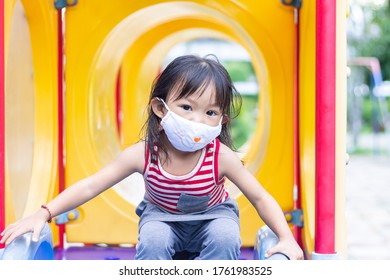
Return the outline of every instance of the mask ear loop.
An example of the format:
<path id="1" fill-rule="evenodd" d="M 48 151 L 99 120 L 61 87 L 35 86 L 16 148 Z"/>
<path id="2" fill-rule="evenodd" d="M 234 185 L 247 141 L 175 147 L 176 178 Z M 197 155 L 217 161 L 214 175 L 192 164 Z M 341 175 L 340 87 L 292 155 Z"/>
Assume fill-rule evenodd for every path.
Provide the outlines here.
<path id="1" fill-rule="evenodd" d="M 224 115 L 222 115 L 220 119 L 218 126 L 219 124 L 219 126 L 222 125 L 222 122 L 224 118 Z"/>
<path id="2" fill-rule="evenodd" d="M 170 111 L 167 105 L 162 98 L 158 97 L 154 97 L 159 101 L 162 102 L 165 108 L 166 108 L 168 112 Z M 161 125 L 161 119 L 159 118 L 158 128 L 160 132 L 164 129 L 163 128 Z"/>
<path id="3" fill-rule="evenodd" d="M 157 99 L 158 100 L 162 102 L 167 110 L 170 111 L 169 107 L 167 105 L 164 100 L 158 97 L 156 97 Z"/>

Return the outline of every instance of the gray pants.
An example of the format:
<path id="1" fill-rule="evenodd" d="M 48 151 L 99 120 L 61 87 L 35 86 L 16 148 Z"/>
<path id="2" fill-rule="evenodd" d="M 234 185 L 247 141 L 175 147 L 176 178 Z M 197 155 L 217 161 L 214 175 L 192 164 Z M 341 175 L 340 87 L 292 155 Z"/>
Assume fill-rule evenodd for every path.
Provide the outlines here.
<path id="1" fill-rule="evenodd" d="M 217 219 L 197 221 L 168 222 L 156 221 L 147 221 L 139 230 L 139 241 L 137 245 L 137 253 L 135 258 L 139 260 L 170 260 L 179 252 L 185 251 L 197 254 L 197 259 L 206 260 L 235 260 L 239 258 L 241 242 L 239 226 L 235 220 L 228 218 L 217 218 Z"/>

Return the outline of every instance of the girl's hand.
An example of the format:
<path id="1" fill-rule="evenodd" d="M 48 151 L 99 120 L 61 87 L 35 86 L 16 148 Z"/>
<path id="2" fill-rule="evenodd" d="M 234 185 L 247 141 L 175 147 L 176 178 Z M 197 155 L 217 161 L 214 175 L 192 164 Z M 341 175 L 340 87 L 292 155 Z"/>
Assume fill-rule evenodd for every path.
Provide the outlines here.
<path id="1" fill-rule="evenodd" d="M 276 253 L 282 253 L 287 256 L 290 260 L 303 260 L 304 258 L 303 252 L 302 250 L 294 239 L 288 239 L 284 240 L 280 240 L 280 242 L 273 247 L 269 249 L 266 255 L 267 258 Z"/>
<path id="2" fill-rule="evenodd" d="M 10 244 L 13 240 L 19 236 L 28 232 L 33 232 L 32 237 L 32 242 L 38 242 L 40 234 L 47 220 L 45 213 L 39 211 L 34 214 L 29 216 L 14 223 L 9 225 L 0 235 L 1 237 L 0 243 L 5 243 L 6 245 Z"/>

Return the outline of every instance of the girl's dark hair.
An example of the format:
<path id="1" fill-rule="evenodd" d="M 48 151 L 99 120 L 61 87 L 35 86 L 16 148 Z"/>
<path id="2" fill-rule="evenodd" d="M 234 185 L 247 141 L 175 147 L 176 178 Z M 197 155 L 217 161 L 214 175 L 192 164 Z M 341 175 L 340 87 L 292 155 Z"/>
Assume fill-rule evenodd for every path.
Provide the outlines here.
<path id="1" fill-rule="evenodd" d="M 167 139 L 159 127 L 160 119 L 153 112 L 151 106 L 151 100 L 156 97 L 160 98 L 166 101 L 171 93 L 174 91 L 178 93 L 176 100 L 190 95 L 202 89 L 206 89 L 209 84 L 215 85 L 216 98 L 216 102 L 222 110 L 222 113 L 228 117 L 228 121 L 223 124 L 221 133 L 218 138 L 224 144 L 234 150 L 230 130 L 230 120 L 234 118 L 238 115 L 241 108 L 242 100 L 240 95 L 235 88 L 231 79 L 227 71 L 219 61 L 215 55 L 208 55 L 204 57 L 200 57 L 195 55 L 185 55 L 176 58 L 157 76 L 153 83 L 149 100 L 148 113 L 148 118 L 143 128 L 145 138 L 150 149 L 152 152 L 154 143 L 158 143 L 159 149 L 167 155 Z"/>

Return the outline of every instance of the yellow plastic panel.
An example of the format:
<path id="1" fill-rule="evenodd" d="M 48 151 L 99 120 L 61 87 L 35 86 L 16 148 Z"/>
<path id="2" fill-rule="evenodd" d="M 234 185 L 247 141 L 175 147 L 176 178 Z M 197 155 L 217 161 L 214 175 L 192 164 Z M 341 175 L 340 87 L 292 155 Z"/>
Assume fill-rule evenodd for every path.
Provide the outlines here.
<path id="1" fill-rule="evenodd" d="M 67 60 L 66 69 L 67 91 L 67 167 L 66 172 L 67 186 L 93 173 L 112 160 L 124 146 L 138 140 L 139 130 L 145 117 L 143 113 L 149 94 L 151 83 L 169 49 L 179 43 L 196 38 L 211 37 L 234 41 L 242 45 L 250 54 L 261 89 L 257 127 L 245 158 L 249 168 L 278 201 L 284 210 L 293 210 L 293 148 L 292 144 L 293 122 L 292 108 L 293 94 L 293 47 L 294 37 L 293 10 L 275 1 L 265 1 L 260 4 L 255 1 L 122 1 L 109 2 L 98 0 L 94 1 L 81 1 L 75 6 L 67 9 L 66 18 L 66 48 Z M 116 186 L 79 208 L 82 217 L 67 226 L 67 237 L 69 242 L 103 243 L 137 243 L 137 218 L 134 212 L 137 203 L 131 203 L 117 192 L 117 188 L 142 190 L 141 180 L 135 176 L 124 181 L 124 186 Z M 244 247 L 253 245 L 256 232 L 263 224 L 246 198 L 241 195 L 237 197 L 241 213 L 241 231 Z M 115 86 L 118 70 L 121 69 L 122 90 L 123 127 L 123 145 L 118 137 L 116 129 L 115 102 Z"/>
<path id="2" fill-rule="evenodd" d="M 315 123 L 315 82 L 316 78 L 315 73 L 315 54 L 315 44 L 316 16 L 315 1 L 307 1 L 302 7 L 300 13 L 300 94 L 299 107 L 300 123 L 299 121 L 300 131 L 300 141 L 301 189 L 301 197 L 304 221 L 303 236 L 303 245 L 307 254 L 311 254 L 314 248 L 314 236 L 315 226 L 314 222 L 315 208 Z"/>
<path id="3" fill-rule="evenodd" d="M 57 190 L 57 64 L 57 13 L 53 5 L 48 5 L 47 1 L 43 0 L 35 1 L 23 0 L 19 1 L 5 1 L 5 35 L 6 87 L 5 91 L 6 105 L 6 154 L 7 158 L 6 169 L 6 224 L 10 223 L 36 211 L 41 205 L 51 199 Z"/>

